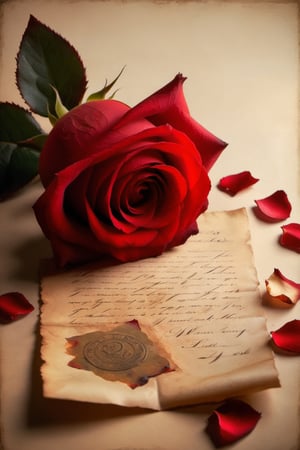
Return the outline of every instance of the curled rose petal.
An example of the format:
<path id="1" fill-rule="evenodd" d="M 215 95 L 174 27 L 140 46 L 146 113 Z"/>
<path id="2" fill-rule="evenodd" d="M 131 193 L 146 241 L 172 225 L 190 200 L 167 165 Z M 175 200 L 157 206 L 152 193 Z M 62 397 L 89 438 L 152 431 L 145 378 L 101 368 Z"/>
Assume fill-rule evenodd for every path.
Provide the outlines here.
<path id="1" fill-rule="evenodd" d="M 213 412 L 209 418 L 206 430 L 216 447 L 221 447 L 232 443 L 240 439 L 248 434 L 253 430 L 261 416 L 262 415 L 245 402 L 238 400 L 228 400 Z"/>
<path id="2" fill-rule="evenodd" d="M 263 199 L 255 200 L 256 206 L 257 204 L 256 215 L 261 219 L 267 221 L 273 221 L 271 222 L 279 221 L 287 219 L 290 215 L 292 207 L 289 201 L 286 193 L 282 190 L 278 190 L 271 195 Z"/>
<path id="3" fill-rule="evenodd" d="M 232 196 L 236 195 L 239 192 L 249 187 L 259 181 L 259 179 L 253 177 L 249 171 L 244 171 L 239 173 L 229 175 L 221 178 L 217 187 L 221 190 Z"/>
<path id="4" fill-rule="evenodd" d="M 280 237 L 279 242 L 282 246 L 292 250 L 296 252 L 300 253 L 300 224 L 298 223 L 291 223 L 281 227 L 282 229 L 282 234 Z"/>
<path id="5" fill-rule="evenodd" d="M 279 269 L 275 268 L 273 274 L 265 281 L 267 293 L 270 298 L 276 300 L 289 304 L 295 304 L 300 298 L 300 284 L 293 281 L 289 279 L 282 274 Z"/>
<path id="6" fill-rule="evenodd" d="M 187 78 L 180 73 L 178 73 L 173 80 L 146 99 L 141 102 L 133 108 L 129 110 L 121 121 L 121 125 L 130 123 L 138 117 L 146 117 L 156 126 L 167 123 L 184 133 L 191 138 L 200 152 L 204 167 L 209 171 L 224 149 L 228 145 L 203 127 L 195 120 L 190 115 L 189 109 L 183 91 L 183 84 Z"/>
<path id="7" fill-rule="evenodd" d="M 275 345 L 279 348 L 286 351 L 293 353 L 300 354 L 300 320 L 294 320 L 286 323 L 282 327 L 275 331 L 271 332 L 272 338 Z"/>
<path id="8" fill-rule="evenodd" d="M 34 308 L 25 297 L 24 295 L 18 292 L 11 292 L 0 295 L 0 323 L 6 323 L 14 321 L 30 313 Z"/>

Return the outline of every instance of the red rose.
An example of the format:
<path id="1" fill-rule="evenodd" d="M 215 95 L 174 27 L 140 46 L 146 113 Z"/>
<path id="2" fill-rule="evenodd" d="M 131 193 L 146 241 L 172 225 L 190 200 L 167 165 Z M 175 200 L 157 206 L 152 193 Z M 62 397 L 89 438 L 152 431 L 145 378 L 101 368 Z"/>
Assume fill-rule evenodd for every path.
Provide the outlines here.
<path id="1" fill-rule="evenodd" d="M 158 255 L 168 248 L 184 243 L 189 236 L 198 232 L 196 219 L 207 207 L 207 197 L 211 186 L 207 172 L 226 145 L 191 118 L 183 94 L 182 86 L 185 79 L 179 74 L 166 86 L 133 108 L 114 100 L 91 101 L 76 107 L 59 120 L 49 135 L 40 157 L 40 174 L 45 190 L 34 206 L 37 219 L 43 231 L 50 241 L 59 266 L 110 257 L 123 262 Z"/>

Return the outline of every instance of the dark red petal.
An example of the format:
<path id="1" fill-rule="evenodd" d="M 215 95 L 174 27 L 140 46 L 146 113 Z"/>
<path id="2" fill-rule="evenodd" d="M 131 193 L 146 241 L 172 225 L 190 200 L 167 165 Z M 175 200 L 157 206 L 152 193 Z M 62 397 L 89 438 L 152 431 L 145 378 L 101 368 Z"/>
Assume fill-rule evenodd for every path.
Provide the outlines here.
<path id="1" fill-rule="evenodd" d="M 282 234 L 280 237 L 279 242 L 282 246 L 295 251 L 296 252 L 300 253 L 300 224 L 298 223 L 290 223 L 290 224 L 282 226 Z"/>
<path id="2" fill-rule="evenodd" d="M 300 298 L 300 284 L 293 281 L 284 276 L 280 271 L 280 270 L 275 268 L 273 273 L 266 281 L 265 279 L 266 289 L 269 297 L 273 299 L 281 301 L 285 303 L 291 304 L 295 304 Z"/>
<path id="3" fill-rule="evenodd" d="M 268 221 L 279 221 L 287 219 L 290 215 L 292 207 L 289 201 L 286 193 L 282 190 L 278 190 L 271 195 L 265 198 L 258 200 L 254 200 L 257 206 L 257 210 L 256 212 L 257 216 L 263 220 Z"/>
<path id="4" fill-rule="evenodd" d="M 130 107 L 120 102 L 113 100 L 102 100 L 100 101 L 93 101 L 85 103 L 73 109 L 59 120 L 51 131 L 47 139 L 40 156 L 39 165 L 39 171 L 42 182 L 46 188 L 56 173 L 73 163 L 100 151 L 103 146 L 103 138 L 126 112 Z"/>
<path id="5" fill-rule="evenodd" d="M 0 323 L 6 323 L 14 321 L 30 313 L 34 308 L 25 297 L 24 295 L 18 292 L 11 292 L 0 295 Z"/>
<path id="6" fill-rule="evenodd" d="M 206 430 L 209 435 L 216 446 L 219 447 L 225 446 L 235 442 L 250 433 L 255 427 L 261 416 L 262 415 L 245 402 L 238 400 L 228 400 L 213 412 L 209 418 Z"/>
<path id="7" fill-rule="evenodd" d="M 137 230 L 140 227 L 154 229 L 159 229 L 170 224 L 173 220 L 174 215 L 179 213 L 182 202 L 186 195 L 186 181 L 177 169 L 173 167 L 161 164 L 154 170 L 145 170 L 135 176 L 133 174 L 115 183 L 115 188 L 120 198 L 117 202 L 115 198 L 111 201 L 120 214 L 122 220 L 112 219 L 114 225 L 119 229 L 125 232 L 130 226 Z M 133 207 L 130 206 L 130 197 L 136 196 L 139 184 L 143 187 L 143 181 L 151 197 L 139 206 Z"/>
<path id="8" fill-rule="evenodd" d="M 113 265 L 117 263 L 115 259 L 109 255 L 109 251 L 105 245 L 101 243 L 97 245 L 97 243 L 94 244 L 93 249 L 89 247 L 75 244 L 74 243 L 66 242 L 59 237 L 54 235 L 51 239 L 51 245 L 53 249 L 54 256 L 58 267 L 64 267 L 69 265 L 73 265 L 85 263 L 93 261 L 98 260 L 100 265 L 107 266 Z M 99 259 L 99 254 L 101 254 L 101 262 Z"/>
<path id="9" fill-rule="evenodd" d="M 275 331 L 271 332 L 272 337 L 273 341 L 278 348 L 291 352 L 295 353 L 300 354 L 300 320 L 294 320 L 289 322 L 283 325 L 282 327 Z"/>
<path id="10" fill-rule="evenodd" d="M 89 181 L 91 177 L 92 169 L 86 170 L 81 173 L 67 188 L 65 192 L 64 201 L 67 206 L 68 204 L 68 214 L 74 214 L 80 219 L 82 223 L 86 222 L 86 213 L 84 207 L 84 200 L 87 196 L 87 189 L 89 185 Z"/>
<path id="11" fill-rule="evenodd" d="M 238 173 L 229 175 L 224 177 L 220 179 L 219 183 L 217 186 L 220 190 L 225 192 L 232 196 L 236 195 L 239 192 L 249 187 L 259 181 L 259 179 L 253 177 L 249 171 L 245 171 Z"/>
<path id="12" fill-rule="evenodd" d="M 109 224 L 107 224 L 98 219 L 98 218 L 87 202 L 86 203 L 86 207 L 90 228 L 99 242 L 105 242 L 106 246 L 111 246 L 111 252 L 112 256 L 116 257 L 116 253 L 115 255 L 114 252 L 118 253 L 117 249 L 130 246 L 135 247 L 145 246 L 150 245 L 154 238 L 158 234 L 157 230 L 145 229 L 137 230 L 137 232 L 132 235 L 130 234 L 126 234 L 113 227 Z"/>
<path id="13" fill-rule="evenodd" d="M 182 74 L 177 74 L 173 80 L 128 111 L 120 121 L 117 127 L 122 127 L 128 123 L 135 121 L 141 118 L 146 118 L 152 122 L 155 126 L 169 124 L 176 129 L 185 133 L 195 144 L 202 158 L 203 164 L 207 171 L 211 168 L 222 152 L 228 144 L 218 138 L 192 118 L 189 111 L 183 91 L 183 84 L 186 79 Z"/>

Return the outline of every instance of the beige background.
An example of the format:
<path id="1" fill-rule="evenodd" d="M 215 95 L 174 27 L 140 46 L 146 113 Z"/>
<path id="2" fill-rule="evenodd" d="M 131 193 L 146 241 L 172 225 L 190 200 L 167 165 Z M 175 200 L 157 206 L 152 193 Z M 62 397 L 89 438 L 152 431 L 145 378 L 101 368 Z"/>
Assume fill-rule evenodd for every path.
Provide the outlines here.
<path id="1" fill-rule="evenodd" d="M 252 211 L 255 199 L 264 197 L 279 189 L 285 189 L 293 205 L 291 221 L 299 222 L 298 86 L 299 82 L 298 50 L 298 6 L 296 2 L 192 1 L 188 2 L 130 1 L 13 1 L 1 2 L 1 45 L 0 100 L 22 103 L 14 81 L 15 58 L 21 37 L 31 13 L 67 38 L 79 51 L 87 69 L 90 93 L 102 86 L 107 76 L 111 80 L 125 63 L 126 70 L 120 81 L 118 98 L 133 105 L 166 83 L 179 71 L 189 78 L 185 84 L 185 92 L 193 117 L 230 144 L 211 172 L 213 187 L 210 197 L 210 210 L 231 209 L 246 206 L 249 212 L 255 258 L 262 292 L 265 280 L 277 266 L 290 278 L 300 282 L 299 255 L 280 247 L 277 242 L 281 224 L 266 224 L 257 220 Z M 38 300 L 37 272 L 40 258 L 50 254 L 50 250 L 35 221 L 31 207 L 42 189 L 37 181 L 10 200 L 0 205 L 0 246 L 1 250 L 0 281 L 1 292 L 21 290 L 36 307 L 36 311 L 24 320 L 1 328 L 1 419 L 4 450 L 72 449 L 77 450 L 208 450 L 214 448 L 203 431 L 212 406 L 189 408 L 155 413 L 142 410 L 43 399 L 39 377 Z M 231 448 L 238 450 L 299 450 L 299 357 L 276 356 L 276 361 L 283 387 L 251 396 L 246 400 L 263 414 L 254 432 Z M 214 187 L 221 176 L 248 169 L 261 181 L 233 199 Z M 269 330 L 274 330 L 289 320 L 300 317 L 300 304 L 290 309 L 263 308 Z"/>

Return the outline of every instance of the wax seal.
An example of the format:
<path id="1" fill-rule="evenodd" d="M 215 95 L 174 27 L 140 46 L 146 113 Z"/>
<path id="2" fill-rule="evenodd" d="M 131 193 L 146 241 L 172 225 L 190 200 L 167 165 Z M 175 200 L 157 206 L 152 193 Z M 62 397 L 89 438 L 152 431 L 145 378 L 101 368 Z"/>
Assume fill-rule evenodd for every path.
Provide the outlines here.
<path id="1" fill-rule="evenodd" d="M 139 342 L 137 338 L 120 332 L 113 332 L 96 337 L 86 344 L 83 349 L 83 354 L 87 361 L 95 367 L 102 370 L 111 371 L 121 371 L 130 369 L 141 363 L 147 357 L 147 347 L 143 342 Z"/>
<path id="2" fill-rule="evenodd" d="M 107 380 L 125 382 L 132 388 L 146 384 L 149 378 L 173 370 L 164 351 L 156 346 L 141 329 L 137 321 L 135 320 L 118 326 L 108 331 L 97 331 L 67 338 L 67 353 L 75 357 L 67 364 L 71 367 L 79 369 L 89 370 Z"/>

